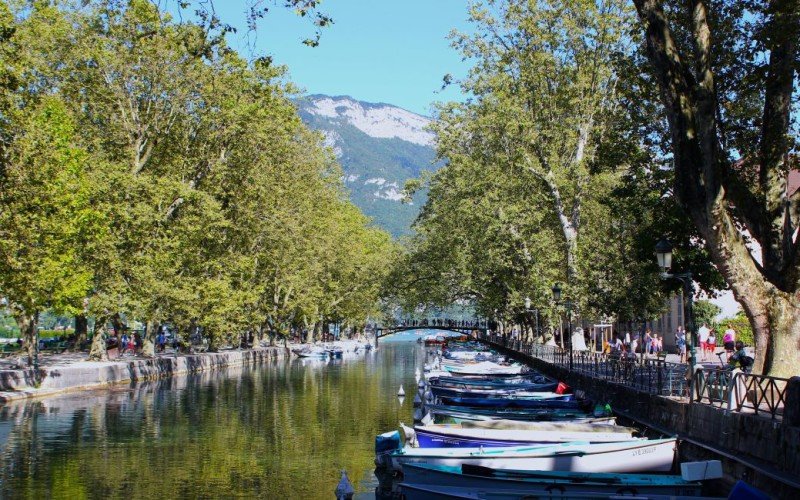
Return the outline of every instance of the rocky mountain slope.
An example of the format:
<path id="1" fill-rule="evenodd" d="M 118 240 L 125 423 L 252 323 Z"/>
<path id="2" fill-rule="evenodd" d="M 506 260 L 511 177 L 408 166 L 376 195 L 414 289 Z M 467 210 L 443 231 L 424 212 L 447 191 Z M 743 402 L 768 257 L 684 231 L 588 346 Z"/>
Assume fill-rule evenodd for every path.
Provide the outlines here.
<path id="1" fill-rule="evenodd" d="M 321 131 L 332 148 L 344 170 L 344 181 L 351 194 L 351 200 L 380 226 L 397 236 L 409 233 L 411 224 L 424 200 L 424 194 L 417 195 L 411 204 L 402 204 L 401 199 L 402 187 L 407 179 L 417 177 L 422 170 L 435 169 L 434 161 L 433 134 L 426 129 L 431 119 L 388 104 L 362 102 L 346 96 L 309 95 L 297 101 L 300 117 L 312 128 Z"/>

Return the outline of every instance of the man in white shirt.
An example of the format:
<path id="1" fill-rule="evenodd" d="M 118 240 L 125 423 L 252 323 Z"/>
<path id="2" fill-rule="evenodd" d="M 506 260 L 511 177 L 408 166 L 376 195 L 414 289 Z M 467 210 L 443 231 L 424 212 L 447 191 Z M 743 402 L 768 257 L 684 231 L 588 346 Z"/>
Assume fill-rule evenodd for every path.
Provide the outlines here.
<path id="1" fill-rule="evenodd" d="M 698 338 L 700 346 L 700 350 L 702 354 L 702 360 L 705 361 L 706 359 L 706 354 L 707 350 L 708 340 L 710 334 L 710 330 L 705 322 L 698 330 Z"/>

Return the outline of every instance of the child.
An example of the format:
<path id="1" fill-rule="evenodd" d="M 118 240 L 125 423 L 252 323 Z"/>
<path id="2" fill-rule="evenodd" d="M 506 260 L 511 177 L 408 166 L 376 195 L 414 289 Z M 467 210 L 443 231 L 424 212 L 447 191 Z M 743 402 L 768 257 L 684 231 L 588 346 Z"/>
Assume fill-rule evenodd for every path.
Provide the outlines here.
<path id="1" fill-rule="evenodd" d="M 707 352 L 711 353 L 712 357 L 712 361 L 716 350 L 716 335 L 714 330 L 712 330 L 709 334 L 706 346 Z"/>

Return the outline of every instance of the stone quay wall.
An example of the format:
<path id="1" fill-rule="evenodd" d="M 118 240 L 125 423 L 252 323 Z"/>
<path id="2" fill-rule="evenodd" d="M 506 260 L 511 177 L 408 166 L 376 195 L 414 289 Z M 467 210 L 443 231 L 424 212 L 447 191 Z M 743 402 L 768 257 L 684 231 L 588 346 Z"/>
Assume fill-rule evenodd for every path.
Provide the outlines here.
<path id="1" fill-rule="evenodd" d="M 587 396 L 603 403 L 609 402 L 614 410 L 653 429 L 678 436 L 680 461 L 721 460 L 725 477 L 717 484 L 721 488 L 729 488 L 741 478 L 775 498 L 800 498 L 800 426 L 796 418 L 777 420 L 761 416 L 732 412 L 706 404 L 694 403 L 679 399 L 653 395 L 617 384 L 574 372 L 491 342 L 493 348 L 512 356 L 545 374 L 586 392 Z M 787 413 L 792 405 L 800 406 L 800 401 L 786 401 Z"/>
<path id="2" fill-rule="evenodd" d="M 43 396 L 72 391 L 99 388 L 115 384 L 156 379 L 240 365 L 257 364 L 289 357 L 288 349 L 275 347 L 174 356 L 164 355 L 149 359 L 140 359 L 99 362 L 83 361 L 40 369 L 38 380 L 33 369 L 0 371 L 0 402 Z"/>

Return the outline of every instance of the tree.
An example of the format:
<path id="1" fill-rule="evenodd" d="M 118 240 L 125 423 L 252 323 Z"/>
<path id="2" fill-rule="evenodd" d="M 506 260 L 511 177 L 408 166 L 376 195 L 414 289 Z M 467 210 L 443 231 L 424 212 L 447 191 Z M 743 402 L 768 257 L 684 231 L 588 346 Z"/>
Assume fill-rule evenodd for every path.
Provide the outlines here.
<path id="1" fill-rule="evenodd" d="M 622 1 L 572 1 L 532 2 L 516 1 L 489 1 L 486 8 L 472 7 L 471 18 L 479 26 L 476 35 L 456 37 L 455 43 L 466 57 L 477 58 L 477 64 L 464 85 L 465 90 L 478 96 L 478 105 L 494 110 L 493 124 L 496 130 L 495 146 L 533 180 L 532 185 L 546 193 L 563 238 L 567 280 L 571 284 L 577 276 L 576 257 L 583 203 L 592 188 L 590 166 L 607 123 L 606 118 L 617 104 L 616 77 L 612 70 L 612 55 L 620 49 L 626 21 Z M 497 15 L 490 14 L 490 9 L 497 9 Z"/>
<path id="2" fill-rule="evenodd" d="M 711 258 L 747 314 L 754 329 L 756 349 L 755 371 L 780 376 L 791 376 L 800 372 L 800 288 L 800 251 L 796 237 L 799 201 L 786 188 L 797 150 L 796 123 L 792 115 L 800 31 L 800 9 L 796 0 L 783 0 L 763 4 L 747 2 L 705 2 L 700 0 L 666 7 L 658 0 L 634 0 L 646 41 L 649 61 L 660 90 L 663 112 L 667 120 L 675 174 L 675 195 L 697 229 Z M 753 245 L 761 249 L 760 261 L 753 256 Z"/>
<path id="3" fill-rule="evenodd" d="M 696 326 L 701 326 L 705 324 L 711 327 L 717 323 L 716 317 L 723 311 L 720 307 L 713 303 L 707 300 L 698 300 L 693 303 L 693 308 Z"/>
<path id="4" fill-rule="evenodd" d="M 16 135 L 9 149 L 0 180 L 0 292 L 7 300 L 20 329 L 27 349 L 29 366 L 35 361 L 38 339 L 38 315 L 45 309 L 66 313 L 76 313 L 76 306 L 89 290 L 92 273 L 83 260 L 82 245 L 97 236 L 95 220 L 100 217 L 91 206 L 90 193 L 85 174 L 89 155 L 78 143 L 75 123 L 63 103 L 56 97 L 47 97 L 21 121 L 16 123 Z"/>

